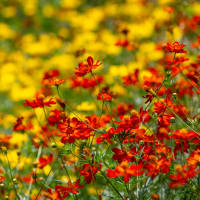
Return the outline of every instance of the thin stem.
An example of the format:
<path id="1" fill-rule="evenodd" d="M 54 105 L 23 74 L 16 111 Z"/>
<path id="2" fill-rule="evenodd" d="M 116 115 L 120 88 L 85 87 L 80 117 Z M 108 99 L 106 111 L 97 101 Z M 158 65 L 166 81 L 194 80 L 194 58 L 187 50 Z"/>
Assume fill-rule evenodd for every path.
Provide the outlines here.
<path id="1" fill-rule="evenodd" d="M 123 196 L 122 196 L 115 186 L 113 184 L 107 177 L 104 172 L 100 169 L 99 170 L 100 172 L 107 181 L 111 186 L 113 189 L 119 196 L 122 200 L 124 200 Z"/>
<path id="2" fill-rule="evenodd" d="M 17 190 L 15 186 L 15 182 L 14 182 L 11 168 L 9 160 L 7 154 L 7 150 L 5 153 L 8 165 L 9 169 L 9 171 L 12 183 L 13 183 L 13 187 L 18 200 L 20 200 L 20 198 L 17 192 Z"/>
<path id="3" fill-rule="evenodd" d="M 165 80 L 166 81 L 168 77 L 165 77 L 160 86 L 155 92 L 155 94 L 156 96 L 164 84 Z M 168 71 L 170 71 L 171 67 L 173 64 L 175 59 L 176 53 L 175 51 L 174 55 L 173 60 L 169 67 Z M 147 105 L 144 110 L 148 110 L 147 109 L 150 105 L 152 102 L 151 100 Z M 169 76 L 169 78 L 170 78 L 170 77 Z"/>
<path id="4" fill-rule="evenodd" d="M 33 183 L 33 179 L 31 176 L 31 182 L 28 189 L 27 199 L 29 199 L 31 190 L 32 188 Z M 36 161 L 37 164 L 42 151 L 42 146 L 40 146 L 38 150 Z M 35 170 L 34 172 L 34 174 L 36 170 L 34 169 Z M 37 200 L 37 198 L 35 199 Z M 25 199 L 25 198 L 24 197 L 24 199 Z"/>
<path id="5" fill-rule="evenodd" d="M 37 200 L 43 188 L 43 187 L 44 186 L 40 187 L 40 189 L 35 199 L 36 200 Z M 48 178 L 49 177 L 52 170 L 52 167 L 47 175 L 47 180 Z M 45 181 L 45 183 L 46 183 L 46 182 Z"/>

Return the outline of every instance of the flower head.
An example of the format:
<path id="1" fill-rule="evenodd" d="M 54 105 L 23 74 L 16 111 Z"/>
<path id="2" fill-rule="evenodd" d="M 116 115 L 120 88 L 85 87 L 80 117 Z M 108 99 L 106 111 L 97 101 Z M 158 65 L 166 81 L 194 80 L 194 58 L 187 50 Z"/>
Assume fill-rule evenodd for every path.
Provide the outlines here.
<path id="1" fill-rule="evenodd" d="M 87 59 L 87 63 L 82 63 L 84 62 L 79 63 L 79 67 L 77 68 L 75 68 L 75 72 L 76 76 L 83 76 L 87 74 L 88 73 L 92 72 L 92 70 L 96 68 L 102 64 L 98 59 L 96 63 L 95 64 L 93 59 L 90 55 Z"/>
<path id="2" fill-rule="evenodd" d="M 171 44 L 169 43 L 166 44 L 165 50 L 168 52 L 182 53 L 186 53 L 186 52 L 183 48 L 186 46 L 183 44 L 179 44 L 179 42 L 175 42 Z"/>

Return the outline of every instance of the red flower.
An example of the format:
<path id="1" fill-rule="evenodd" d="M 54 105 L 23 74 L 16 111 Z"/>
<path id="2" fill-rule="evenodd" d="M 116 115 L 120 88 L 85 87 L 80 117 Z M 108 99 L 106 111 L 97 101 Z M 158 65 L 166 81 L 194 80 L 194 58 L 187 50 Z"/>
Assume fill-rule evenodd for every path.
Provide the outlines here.
<path id="1" fill-rule="evenodd" d="M 4 181 L 5 179 L 5 177 L 4 176 L 0 176 L 0 183 Z"/>
<path id="2" fill-rule="evenodd" d="M 186 53 L 186 51 L 182 49 L 186 46 L 183 44 L 179 44 L 179 42 L 175 42 L 171 44 L 169 43 L 166 44 L 165 50 L 169 52 L 182 53 Z"/>
<path id="3" fill-rule="evenodd" d="M 25 127 L 22 123 L 22 122 L 24 118 L 25 117 L 21 117 L 17 118 L 16 122 L 14 124 L 13 131 L 16 131 L 25 130 Z"/>
<path id="4" fill-rule="evenodd" d="M 58 184 L 55 188 L 55 192 L 59 194 L 59 196 L 62 200 L 69 196 L 69 193 L 75 194 L 79 193 L 78 189 L 83 187 L 83 185 L 80 185 L 80 179 L 79 179 L 74 183 L 68 182 L 68 186 L 66 187 L 59 185 Z"/>
<path id="5" fill-rule="evenodd" d="M 45 81 L 44 82 L 45 85 L 53 85 L 58 86 L 66 81 L 64 79 L 60 79 L 52 78 L 54 79 L 49 79 Z"/>
<path id="6" fill-rule="evenodd" d="M 166 110 L 166 104 L 165 106 L 162 102 L 158 101 L 154 103 L 154 112 L 158 114 L 158 115 L 163 114 Z"/>
<path id="7" fill-rule="evenodd" d="M 130 43 L 127 39 L 120 39 L 114 44 L 117 46 L 121 46 L 126 48 L 126 50 L 130 51 L 135 50 L 135 49 L 134 45 Z"/>
<path id="8" fill-rule="evenodd" d="M 95 79 L 91 79 L 80 77 L 72 77 L 71 79 L 72 83 L 71 84 L 71 88 L 81 87 L 85 89 L 91 88 L 95 88 L 94 87 L 102 82 L 103 82 L 103 76 L 96 76 L 96 81 Z"/>
<path id="9" fill-rule="evenodd" d="M 107 101 L 111 101 L 112 99 L 112 95 L 105 91 L 100 92 L 97 96 L 97 99 L 100 100 Z"/>
<path id="10" fill-rule="evenodd" d="M 98 59 L 96 63 L 95 64 L 93 59 L 90 55 L 87 59 L 87 64 L 83 63 L 84 62 L 79 63 L 79 67 L 77 68 L 75 68 L 75 72 L 76 76 L 83 76 L 88 73 L 92 72 L 92 70 L 96 68 L 102 64 Z"/>
<path id="11" fill-rule="evenodd" d="M 188 165 L 182 165 L 184 166 L 177 165 L 175 168 L 175 169 L 177 173 L 176 175 L 174 174 L 169 175 L 169 176 L 172 181 L 169 185 L 171 188 L 176 188 L 180 186 L 182 186 L 188 183 L 188 179 L 190 179 L 194 177 L 197 173 L 197 172 L 194 167 L 186 166 Z"/>
<path id="12" fill-rule="evenodd" d="M 64 117 L 65 113 L 64 115 L 64 112 L 56 109 L 54 110 L 52 110 L 49 117 L 47 119 L 49 123 L 50 126 L 54 126 L 54 125 L 59 123 Z"/>
<path id="13" fill-rule="evenodd" d="M 38 166 L 41 170 L 43 168 L 47 165 L 53 161 L 53 154 L 48 155 L 50 156 L 44 155 L 41 157 L 40 156 Z"/>
<path id="14" fill-rule="evenodd" d="M 92 180 L 95 181 L 96 179 L 95 177 L 96 173 L 100 170 L 97 168 L 101 168 L 101 167 L 100 163 L 96 168 L 95 164 L 98 164 L 96 163 L 93 164 L 95 165 L 84 164 L 82 170 L 80 171 L 80 175 L 84 176 L 84 179 L 87 184 L 89 184 Z"/>
<path id="15" fill-rule="evenodd" d="M 114 148 L 111 150 L 115 153 L 112 158 L 113 160 L 117 160 L 118 162 L 119 163 L 123 163 L 121 162 L 126 161 L 130 162 L 134 160 L 134 154 L 133 154 L 129 151 L 130 152 L 125 152 L 118 148 Z"/>
<path id="16" fill-rule="evenodd" d="M 138 77 L 139 71 L 140 70 L 136 69 L 133 74 L 130 74 L 121 78 L 123 78 L 123 83 L 126 85 L 132 85 L 133 83 L 133 85 L 138 82 Z"/>
<path id="17" fill-rule="evenodd" d="M 47 80 L 51 79 L 60 75 L 59 71 L 57 70 L 51 70 L 46 72 L 45 72 L 42 80 L 42 84 L 44 84 L 46 81 Z"/>
<path id="18" fill-rule="evenodd" d="M 143 174 L 144 172 L 145 171 L 141 171 L 142 167 L 143 167 L 142 163 L 141 163 L 137 165 L 134 164 L 129 167 L 127 161 L 122 162 L 120 165 L 118 165 L 116 166 L 114 170 L 110 169 L 107 170 L 107 176 L 111 178 L 116 178 L 114 177 L 122 176 L 124 177 L 124 181 L 125 183 L 128 182 L 132 175 L 133 176 L 139 176 Z"/>
<path id="19" fill-rule="evenodd" d="M 52 104 L 56 104 L 56 102 L 52 100 L 52 97 L 50 100 L 46 101 L 44 101 L 44 97 L 45 99 L 44 95 L 36 95 L 36 99 L 32 101 L 28 100 L 24 100 L 26 101 L 24 104 L 24 106 L 29 106 L 33 108 L 38 108 L 38 107 L 42 108 L 42 107 L 46 106 L 50 107 Z"/>
<path id="20" fill-rule="evenodd" d="M 131 110 L 132 108 L 133 110 L 133 105 L 126 103 L 122 103 L 118 104 L 116 111 L 117 109 L 117 115 L 120 116 L 125 114 Z"/>
<path id="21" fill-rule="evenodd" d="M 86 124 L 74 117 L 75 118 L 69 119 L 65 118 L 62 122 L 58 124 L 58 129 L 59 129 L 61 133 L 58 134 L 58 136 L 62 137 L 61 141 L 64 145 L 67 141 L 70 144 L 75 142 L 76 139 L 86 139 L 94 135 L 90 133 L 94 130 L 91 128 L 89 128 L 87 124 Z"/>
<path id="22" fill-rule="evenodd" d="M 33 128 L 32 123 L 30 122 L 28 122 L 26 126 L 23 124 L 24 117 L 18 117 L 15 123 L 14 124 L 13 131 L 23 131 L 28 130 Z"/>
<path id="23" fill-rule="evenodd" d="M 43 191 L 41 194 L 41 198 L 42 197 L 49 200 L 63 200 L 63 199 L 60 194 L 56 191 L 53 191 L 53 190 L 49 188 L 47 191 Z M 40 195 L 39 198 L 38 199 L 40 199 Z M 35 200 L 36 200 L 36 199 L 32 199 Z"/>

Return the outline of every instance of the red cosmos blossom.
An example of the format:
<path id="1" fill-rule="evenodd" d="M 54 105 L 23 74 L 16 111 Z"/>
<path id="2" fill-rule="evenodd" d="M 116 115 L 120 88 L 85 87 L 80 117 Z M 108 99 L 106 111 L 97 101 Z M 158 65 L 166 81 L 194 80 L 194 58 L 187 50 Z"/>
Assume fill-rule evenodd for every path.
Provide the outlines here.
<path id="1" fill-rule="evenodd" d="M 171 162 L 164 157 L 164 156 L 160 158 L 159 159 L 154 156 L 155 155 L 150 155 L 149 158 L 144 167 L 149 172 L 145 175 L 147 176 L 151 176 L 153 178 L 157 175 L 162 172 L 163 173 L 167 174 L 169 171 L 169 169 Z"/>
<path id="2" fill-rule="evenodd" d="M 24 118 L 25 117 L 21 117 L 17 118 L 16 122 L 14 124 L 13 131 L 16 131 L 25 130 L 25 127 L 22 123 L 22 122 Z"/>
<path id="3" fill-rule="evenodd" d="M 54 109 L 56 110 L 52 110 L 50 113 L 50 115 L 47 119 L 49 123 L 50 126 L 53 126 L 61 122 L 62 119 L 64 118 L 65 114 L 62 110 L 60 110 Z"/>
<path id="4" fill-rule="evenodd" d="M 42 80 L 42 84 L 45 84 L 46 81 L 50 79 L 54 78 L 60 75 L 60 74 L 58 70 L 50 70 L 46 72 L 45 72 Z"/>
<path id="5" fill-rule="evenodd" d="M 5 179 L 5 177 L 4 176 L 0 176 L 0 183 L 4 181 Z"/>
<path id="6" fill-rule="evenodd" d="M 112 158 L 113 160 L 117 160 L 119 162 L 117 163 L 122 163 L 124 161 L 132 162 L 134 159 L 134 153 L 133 155 L 130 151 L 126 152 L 125 152 L 118 148 L 114 148 L 111 150 L 115 153 Z"/>
<path id="7" fill-rule="evenodd" d="M 120 116 L 125 114 L 131 110 L 132 108 L 133 110 L 133 105 L 126 103 L 121 103 L 117 105 L 117 115 Z"/>
<path id="8" fill-rule="evenodd" d="M 129 45 L 129 41 L 126 39 L 120 39 L 122 40 L 118 40 L 115 44 L 116 46 L 120 46 L 125 47 Z"/>
<path id="9" fill-rule="evenodd" d="M 32 183 L 30 182 L 34 183 L 36 181 L 36 177 L 34 180 L 33 175 L 35 174 L 34 170 L 32 173 L 27 174 L 23 177 L 19 177 L 19 180 L 28 184 Z"/>
<path id="10" fill-rule="evenodd" d="M 54 191 L 50 188 L 49 187 L 47 191 L 42 191 L 41 193 L 41 197 L 45 198 L 44 197 L 46 198 L 44 199 L 53 200 L 63 200 L 63 199 L 60 194 L 56 191 Z M 39 198 L 38 199 L 40 199 L 40 195 Z M 36 199 L 32 199 L 35 200 L 36 200 Z"/>
<path id="11" fill-rule="evenodd" d="M 58 86 L 65 82 L 65 80 L 63 79 L 58 79 L 55 78 L 47 80 L 43 83 L 46 85 L 53 85 Z"/>
<path id="12" fill-rule="evenodd" d="M 75 68 L 75 72 L 76 76 L 83 76 L 88 73 L 92 72 L 92 70 L 96 68 L 102 64 L 98 59 L 96 63 L 95 64 L 93 59 L 90 55 L 87 59 L 87 64 L 83 63 L 84 62 L 79 63 L 79 67 L 77 68 Z"/>
<path id="13" fill-rule="evenodd" d="M 159 101 L 158 101 L 154 103 L 154 112 L 158 114 L 158 115 L 163 114 L 166 110 L 166 105 Z"/>
<path id="14" fill-rule="evenodd" d="M 197 150 L 193 151 L 187 159 L 187 163 L 192 166 L 193 164 L 193 166 L 197 166 L 200 162 L 200 149 L 195 149 Z"/>
<path id="15" fill-rule="evenodd" d="M 148 76 L 144 76 L 143 84 L 143 88 L 148 92 L 152 93 L 152 92 L 157 90 L 161 85 L 164 79 L 164 76 L 159 74 L 159 72 L 155 69 L 151 68 L 148 70 L 151 74 L 151 76 L 147 77 Z M 163 88 L 160 88 L 160 89 L 157 93 L 158 96 L 162 96 L 165 91 L 165 89 L 163 92 Z"/>
<path id="16" fill-rule="evenodd" d="M 30 129 L 34 128 L 33 127 L 31 122 L 30 122 L 25 126 L 23 123 L 24 117 L 18 117 L 15 123 L 14 124 L 13 131 L 24 131 Z"/>
<path id="17" fill-rule="evenodd" d="M 135 114 L 137 113 L 133 113 L 130 117 L 122 117 L 124 116 L 120 117 L 120 120 L 122 121 L 116 121 L 114 122 L 118 124 L 118 126 L 115 134 L 126 131 L 127 133 L 127 131 L 131 131 L 131 130 L 139 128 L 139 125 L 141 121 L 140 122 L 140 118 L 138 114 L 139 113 Z"/>
<path id="18" fill-rule="evenodd" d="M 148 111 L 143 110 L 142 106 L 141 108 L 140 106 L 140 112 L 139 113 L 140 117 L 140 121 L 143 123 L 147 123 L 151 118 L 151 117 L 148 112 Z"/>
<path id="19" fill-rule="evenodd" d="M 126 49 L 126 50 L 130 51 L 135 50 L 135 49 L 134 45 L 130 43 L 127 39 L 120 39 L 114 44 L 117 46 L 125 47 Z"/>
<path id="20" fill-rule="evenodd" d="M 194 166 L 190 166 L 184 165 L 182 166 L 179 165 L 175 166 L 175 169 L 177 173 L 176 175 L 174 174 L 169 175 L 169 176 L 172 181 L 173 182 L 169 183 L 169 187 L 174 188 L 178 188 L 176 187 L 182 186 L 188 183 L 188 179 L 190 179 L 194 177 L 198 172 L 196 171 Z"/>
<path id="21" fill-rule="evenodd" d="M 143 164 L 141 163 L 137 165 L 134 164 L 129 167 L 127 161 L 123 161 L 125 162 L 120 163 L 120 165 L 117 165 L 114 170 L 110 169 L 107 170 L 107 176 L 111 178 L 120 177 L 118 176 L 123 176 L 124 178 L 124 182 L 126 183 L 130 180 L 131 176 L 139 176 L 143 174 L 144 172 L 145 171 L 141 170 L 143 166 Z"/>
<path id="22" fill-rule="evenodd" d="M 176 76 L 179 73 L 185 69 L 186 69 L 189 67 L 182 64 L 183 63 L 189 60 L 189 59 L 182 56 L 183 57 L 176 57 L 175 59 L 170 56 L 171 57 L 166 56 L 165 60 L 164 58 L 164 62 L 166 69 L 170 70 L 168 69 L 170 69 L 171 73 L 172 76 Z"/>
<path id="23" fill-rule="evenodd" d="M 116 135 L 115 130 L 114 128 L 110 128 L 107 133 L 104 133 L 100 136 L 96 138 L 96 143 L 100 143 L 106 141 L 111 144 L 112 144 L 111 139 L 112 138 L 115 133 Z"/>
<path id="24" fill-rule="evenodd" d="M 45 99 L 44 95 L 36 95 L 36 99 L 32 101 L 28 100 L 24 100 L 26 101 L 24 104 L 24 106 L 29 106 L 33 108 L 37 108 L 39 107 L 41 108 L 45 106 L 51 107 L 52 104 L 56 104 L 56 102 L 52 100 L 52 98 L 47 101 L 44 101 L 44 97 Z"/>
<path id="25" fill-rule="evenodd" d="M 95 161 L 93 165 L 88 164 L 84 164 L 80 172 L 80 175 L 84 176 L 84 179 L 87 184 L 88 184 L 92 181 L 95 181 L 96 179 L 95 174 L 96 176 L 96 173 L 100 170 L 97 168 L 101 168 L 101 164 L 97 164 Z"/>
<path id="26" fill-rule="evenodd" d="M 130 74 L 126 76 L 122 77 L 123 81 L 123 84 L 126 85 L 132 85 L 133 83 L 133 85 L 138 82 L 138 79 L 139 69 L 136 69 L 133 74 Z"/>
<path id="27" fill-rule="evenodd" d="M 95 79 L 91 79 L 80 77 L 75 77 L 77 76 L 71 78 L 72 83 L 71 84 L 71 88 L 81 87 L 85 89 L 92 88 L 93 88 L 102 82 L 103 82 L 103 76 L 95 76 Z"/>
<path id="28" fill-rule="evenodd" d="M 183 44 L 179 44 L 179 42 L 175 42 L 171 44 L 169 43 L 167 43 L 165 49 L 167 52 L 182 53 L 186 53 L 186 51 L 182 49 L 186 46 Z"/>
<path id="29" fill-rule="evenodd" d="M 46 155 L 44 155 L 41 157 L 39 159 L 38 167 L 41 169 L 45 167 L 46 165 L 50 164 L 53 160 L 53 154 L 48 155 L 50 156 Z"/>
<path id="30" fill-rule="evenodd" d="M 171 120 L 170 122 L 171 118 L 173 118 L 173 115 L 172 114 L 168 114 L 164 113 L 162 116 L 158 116 L 157 119 L 157 120 L 159 124 L 159 126 L 163 127 L 161 126 L 165 127 L 170 125 L 171 124 Z"/>
<path id="31" fill-rule="evenodd" d="M 62 137 L 61 141 L 64 145 L 67 141 L 70 144 L 75 142 L 76 139 L 86 139 L 94 135 L 90 133 L 94 130 L 91 128 L 89 128 L 87 124 L 86 124 L 74 117 L 74 118 L 71 119 L 67 118 L 64 119 L 63 122 L 59 123 L 58 125 L 58 129 L 59 129 L 61 133 L 58 134 L 58 136 Z"/>
<path id="32" fill-rule="evenodd" d="M 104 91 L 100 92 L 97 96 L 97 99 L 100 100 L 107 101 L 111 101 L 112 99 L 112 95 L 106 91 Z"/>
<path id="33" fill-rule="evenodd" d="M 81 188 L 83 188 L 83 185 L 80 185 L 80 179 L 79 179 L 74 183 L 68 182 L 68 186 L 66 187 L 65 187 L 61 185 L 59 185 L 55 186 L 55 192 L 58 193 L 59 198 L 61 198 L 61 200 L 63 200 L 67 197 L 68 197 L 71 192 L 71 194 L 75 194 L 79 193 L 78 189 Z"/>

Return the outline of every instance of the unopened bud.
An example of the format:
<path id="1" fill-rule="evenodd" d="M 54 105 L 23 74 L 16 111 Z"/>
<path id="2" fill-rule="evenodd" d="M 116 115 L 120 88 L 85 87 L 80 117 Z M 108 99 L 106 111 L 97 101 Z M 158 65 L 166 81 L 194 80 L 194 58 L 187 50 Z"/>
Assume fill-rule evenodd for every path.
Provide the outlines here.
<path id="1" fill-rule="evenodd" d="M 142 140 L 138 143 L 141 145 L 145 144 L 144 143 L 144 141 Z"/>
<path id="2" fill-rule="evenodd" d="M 176 98 L 177 97 L 177 93 L 173 93 L 172 96 Z"/>
<path id="3" fill-rule="evenodd" d="M 170 120 L 171 123 L 175 123 L 175 118 L 173 116 Z"/>
<path id="4" fill-rule="evenodd" d="M 17 182 L 16 178 L 13 178 L 13 182 Z"/>
<path id="5" fill-rule="evenodd" d="M 55 143 L 52 143 L 51 146 L 52 148 L 56 148 L 57 147 Z"/>
<path id="6" fill-rule="evenodd" d="M 172 132 L 168 132 L 168 134 L 170 137 L 173 133 Z"/>

